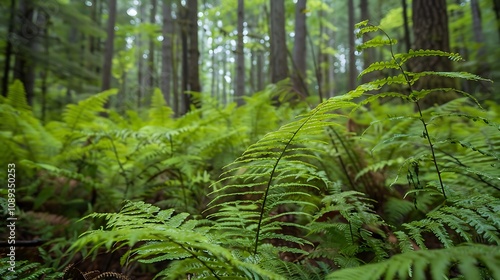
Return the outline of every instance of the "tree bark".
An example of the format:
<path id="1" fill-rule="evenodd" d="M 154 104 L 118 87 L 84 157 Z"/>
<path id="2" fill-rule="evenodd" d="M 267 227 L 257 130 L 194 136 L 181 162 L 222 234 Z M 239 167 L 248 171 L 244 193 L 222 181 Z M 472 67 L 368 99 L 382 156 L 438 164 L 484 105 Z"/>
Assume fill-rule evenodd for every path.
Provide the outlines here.
<path id="1" fill-rule="evenodd" d="M 294 69 L 292 79 L 294 86 L 294 88 L 304 96 L 307 96 L 306 77 L 306 12 L 307 0 L 298 0 L 295 7 L 295 14 L 294 45 L 292 57 L 293 57 Z"/>
<path id="2" fill-rule="evenodd" d="M 15 13 L 16 5 L 15 0 L 11 0 L 10 9 L 9 21 L 8 25 L 7 40 L 5 55 L 4 70 L 2 81 L 2 94 L 3 96 L 7 96 L 8 87 L 9 81 L 10 63 L 12 54 L 12 45 L 11 38 L 14 34 L 14 27 Z"/>
<path id="3" fill-rule="evenodd" d="M 355 26 L 354 11 L 354 5 L 353 0 L 348 0 L 348 22 L 349 44 L 349 55 L 348 86 L 348 90 L 353 90 L 356 86 L 356 77 L 357 73 L 356 69 L 355 44 L 355 37 L 354 30 Z"/>
<path id="4" fill-rule="evenodd" d="M 375 56 L 375 49 L 373 48 L 368 48 L 364 50 L 363 50 L 362 54 L 363 62 L 363 68 L 367 68 L 368 66 L 372 64 Z M 368 0 L 361 0 L 360 3 L 361 21 L 366 20 L 370 20 L 369 5 Z M 376 72 L 372 72 L 366 74 L 361 77 L 361 82 L 364 83 L 368 82 L 374 79 Z M 367 33 L 362 35 L 363 42 L 367 42 L 371 39 L 369 34 Z"/>
<path id="5" fill-rule="evenodd" d="M 142 32 L 138 31 L 136 35 L 136 44 L 138 65 L 137 66 L 137 80 L 138 84 L 137 103 L 137 108 L 141 107 L 142 100 L 145 94 L 146 83 L 145 85 L 146 80 L 144 76 L 144 59 L 143 40 L 144 36 L 143 36 Z M 145 21 L 145 1 L 139 2 L 138 13 L 139 25 L 143 25 Z"/>
<path id="6" fill-rule="evenodd" d="M 404 40 L 407 53 L 411 48 L 410 34 L 409 27 L 408 19 L 407 4 L 406 0 L 401 0 L 402 2 L 403 13 L 404 31 Z"/>
<path id="7" fill-rule="evenodd" d="M 236 84 L 235 97 L 237 105 L 240 106 L 244 104 L 243 96 L 245 95 L 245 70 L 244 47 L 244 43 L 243 41 L 244 37 L 243 33 L 244 17 L 244 0 L 238 0 L 237 17 L 237 33 L 238 31 L 236 54 Z"/>
<path id="8" fill-rule="evenodd" d="M 164 0 L 162 8 L 163 21 L 162 32 L 163 39 L 162 44 L 162 65 L 160 87 L 163 94 L 165 100 L 168 105 L 171 106 L 171 92 L 172 70 L 172 39 L 174 31 L 173 25 L 172 12 L 172 0 Z"/>
<path id="9" fill-rule="evenodd" d="M 107 36 L 105 46 L 105 50 L 103 68 L 102 85 L 101 90 L 103 91 L 107 90 L 111 88 L 111 78 L 112 62 L 114 50 L 114 39 L 115 33 L 114 29 L 116 20 L 117 0 L 111 0 L 107 3 L 109 3 L 109 13 L 107 29 Z"/>
<path id="10" fill-rule="evenodd" d="M 497 31 L 500 37 L 500 0 L 493 0 L 493 9 L 495 13 L 497 22 L 496 21 L 497 27 Z"/>
<path id="11" fill-rule="evenodd" d="M 22 17 L 20 26 L 16 32 L 17 39 L 18 39 L 17 43 L 21 45 L 16 47 L 17 51 L 15 57 L 14 74 L 13 78 L 18 79 L 22 82 L 25 88 L 27 100 L 30 105 L 32 104 L 34 96 L 35 62 L 33 58 L 35 38 L 39 35 L 38 27 L 33 22 L 33 13 L 35 12 L 32 1 L 21 0 L 19 5 L 19 9 Z"/>
<path id="12" fill-rule="evenodd" d="M 187 0 L 189 27 L 189 67 L 190 71 L 189 80 L 189 91 L 200 92 L 201 88 L 199 73 L 199 59 L 200 55 L 198 41 L 198 0 Z"/>
<path id="13" fill-rule="evenodd" d="M 480 60 L 485 54 L 484 41 L 483 29 L 482 24 L 482 20 L 480 8 L 478 1 L 479 0 L 471 0 L 470 3 L 472 17 L 474 41 L 478 44 L 479 44 L 479 48 L 477 54 L 477 59 Z"/>
<path id="14" fill-rule="evenodd" d="M 199 73 L 199 59 L 200 55 L 198 43 L 198 0 L 187 0 L 188 39 L 187 37 L 188 43 L 188 66 L 188 86 L 187 90 L 191 92 L 201 92 L 201 87 Z M 189 110 L 190 105 L 194 102 L 192 102 L 191 94 L 184 92 L 185 96 L 185 109 Z M 200 104 L 195 104 L 193 105 L 197 106 Z"/>
<path id="15" fill-rule="evenodd" d="M 149 40 L 149 48 L 147 68 L 147 88 L 148 92 L 152 92 L 151 91 L 155 86 L 156 79 L 155 54 L 155 48 L 156 34 L 154 34 Z M 156 23 L 157 5 L 157 0 L 151 0 L 150 19 L 150 23 L 153 25 L 157 24 Z"/>
<path id="16" fill-rule="evenodd" d="M 285 26 L 285 17 L 284 0 L 270 0 L 271 11 L 270 14 L 271 19 L 270 28 L 271 33 L 270 36 L 270 45 L 271 51 L 270 56 L 271 78 L 271 83 L 275 83 L 289 77 L 287 61 L 287 52 Z"/>
<path id="17" fill-rule="evenodd" d="M 184 115 L 188 112 L 190 107 L 191 101 L 190 95 L 186 93 L 189 89 L 189 77 L 190 73 L 189 68 L 189 60 L 188 37 L 188 21 L 187 8 L 183 6 L 179 6 L 179 16 L 181 20 L 180 35 L 180 40 L 182 48 L 182 65 L 181 69 L 182 69 L 181 100 L 180 115 Z"/>
<path id="18" fill-rule="evenodd" d="M 413 16 L 413 29 L 415 41 L 413 46 L 417 50 L 433 50 L 450 51 L 448 24 L 448 18 L 446 6 L 446 0 L 415 0 L 412 2 Z M 452 65 L 450 60 L 445 57 L 431 57 L 414 58 L 412 65 L 412 71 L 416 72 L 427 71 L 443 71 L 445 72 L 452 71 Z M 430 76 L 424 76 L 415 85 L 415 89 L 421 89 L 444 88 L 453 87 L 454 81 L 450 79 Z M 439 92 L 430 94 L 423 99 L 423 108 L 431 107 L 435 104 L 442 104 L 447 102 L 456 97 L 454 93 L 450 92 L 446 93 Z"/>

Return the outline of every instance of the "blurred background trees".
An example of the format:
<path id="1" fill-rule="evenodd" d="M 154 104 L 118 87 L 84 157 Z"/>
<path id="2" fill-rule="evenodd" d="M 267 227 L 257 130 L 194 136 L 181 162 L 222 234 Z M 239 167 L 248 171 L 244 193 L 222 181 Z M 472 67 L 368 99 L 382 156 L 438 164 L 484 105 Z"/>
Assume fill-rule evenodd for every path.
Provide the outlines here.
<path id="1" fill-rule="evenodd" d="M 123 110 L 139 108 L 150 101 L 154 88 L 160 88 L 166 101 L 178 116 L 184 114 L 204 98 L 212 98 L 224 104 L 235 101 L 240 105 L 244 103 L 243 95 L 250 95 L 271 84 L 290 77 L 290 89 L 301 99 L 307 98 L 313 103 L 349 90 L 361 83 L 356 74 L 370 63 L 381 59 L 387 50 L 356 51 L 354 44 L 371 39 L 367 37 L 355 38 L 353 22 L 369 19 L 372 24 L 379 25 L 395 39 L 403 42 L 398 48 L 436 48 L 458 52 L 468 60 L 460 69 L 446 61 L 420 61 L 413 64 L 417 68 L 433 65 L 442 71 L 461 70 L 477 73 L 496 81 L 500 74 L 497 62 L 500 52 L 497 47 L 500 39 L 499 1 L 455 0 L 428 1 L 424 0 L 353 0 L 345 1 L 323 0 L 274 1 L 188 0 L 118 0 L 114 1 L 92 0 L 83 1 L 67 0 L 34 1 L 22 0 L 0 0 L 0 11 L 3 15 L 0 27 L 0 63 L 2 71 L 1 89 L 4 96 L 8 85 L 18 78 L 24 85 L 29 101 L 42 118 L 51 118 L 50 114 L 59 114 L 64 103 L 80 100 L 106 88 L 119 88 L 119 95 L 109 104 Z M 481 100 L 491 99 L 498 101 L 497 85 L 462 83 L 462 88 L 470 91 Z M 428 13 L 431 6 L 436 13 Z"/>

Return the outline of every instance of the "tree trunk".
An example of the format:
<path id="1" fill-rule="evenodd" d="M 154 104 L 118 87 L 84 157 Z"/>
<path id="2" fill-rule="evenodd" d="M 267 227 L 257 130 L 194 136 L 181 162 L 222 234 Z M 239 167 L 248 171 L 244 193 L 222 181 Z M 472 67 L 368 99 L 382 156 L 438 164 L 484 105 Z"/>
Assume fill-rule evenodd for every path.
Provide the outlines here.
<path id="1" fill-rule="evenodd" d="M 407 4 L 406 0 L 400 0 L 402 1 L 403 15 L 402 13 L 404 25 L 404 39 L 406 50 L 408 53 L 411 48 L 410 34 L 409 27 L 408 19 Z"/>
<path id="2" fill-rule="evenodd" d="M 32 104 L 34 96 L 35 62 L 32 56 L 34 52 L 34 41 L 39 31 L 37 26 L 33 22 L 34 7 L 32 1 L 21 0 L 19 7 L 22 18 L 22 24 L 17 31 L 16 35 L 20 41 L 16 43 L 23 44 L 23 48 L 17 48 L 14 70 L 14 79 L 19 79 L 23 84 L 25 88 L 27 100 L 30 105 Z"/>
<path id="3" fill-rule="evenodd" d="M 40 74 L 41 78 L 41 119 L 44 123 L 46 119 L 47 105 L 47 90 L 48 88 L 47 83 L 49 71 L 49 65 L 45 64 Z M 48 23 L 50 20 L 50 13 L 43 13 L 45 23 L 43 32 L 44 36 L 43 43 L 43 48 L 45 57 L 49 57 L 50 43 Z"/>
<path id="4" fill-rule="evenodd" d="M 244 104 L 243 96 L 245 95 L 245 66 L 243 34 L 244 16 L 244 0 L 238 0 L 237 16 L 238 20 L 237 25 L 237 33 L 238 31 L 236 54 L 236 82 L 235 97 L 237 105 L 240 106 Z"/>
<path id="5" fill-rule="evenodd" d="M 471 0 L 470 2 L 472 19 L 473 25 L 473 34 L 474 40 L 479 46 L 476 59 L 481 60 L 482 58 L 485 54 L 484 42 L 484 38 L 482 24 L 482 20 L 480 8 L 478 1 L 479 0 Z"/>
<path id="6" fill-rule="evenodd" d="M 180 38 L 182 49 L 182 81 L 181 90 L 182 94 L 181 96 L 182 102 L 182 106 L 180 109 L 180 114 L 182 115 L 186 114 L 189 110 L 191 102 L 190 95 L 186 92 L 190 90 L 189 85 L 189 77 L 190 73 L 189 68 L 189 60 L 188 37 L 188 18 L 187 14 L 188 12 L 186 7 L 179 7 L 180 11 L 179 12 L 179 16 L 182 21 L 180 31 Z"/>
<path id="7" fill-rule="evenodd" d="M 450 51 L 448 24 L 448 18 L 446 6 L 446 0 L 414 0 L 412 3 L 413 17 L 414 47 L 417 50 L 423 49 L 447 51 Z M 443 71 L 445 72 L 452 71 L 452 65 L 450 60 L 445 57 L 432 57 L 413 58 L 412 71 L 416 72 L 427 71 Z M 450 79 L 430 76 L 426 76 L 421 78 L 415 85 L 415 89 L 420 89 L 443 88 L 453 87 L 454 81 Z M 431 107 L 435 104 L 443 104 L 455 98 L 455 94 L 451 92 L 445 93 L 440 92 L 430 94 L 423 99 L 423 108 Z"/>
<path id="8" fill-rule="evenodd" d="M 144 76 L 144 61 L 143 54 L 144 56 L 143 44 L 143 40 L 144 36 L 139 30 L 137 35 L 136 33 L 136 40 L 137 58 L 138 62 L 137 69 L 138 95 L 137 93 L 137 108 L 141 107 L 142 100 L 145 95 L 145 90 L 146 86 L 145 84 L 146 80 Z M 138 13 L 139 25 L 143 25 L 145 21 L 144 19 L 145 17 L 145 1 L 139 2 Z"/>
<path id="9" fill-rule="evenodd" d="M 147 89 L 149 94 L 151 94 L 151 90 L 155 87 L 156 78 L 155 57 L 155 48 L 156 34 L 154 34 L 149 40 L 149 51 L 148 55 L 147 74 Z M 153 25 L 157 24 L 156 23 L 157 5 L 157 0 L 151 0 L 150 19 L 150 23 Z"/>
<path id="10" fill-rule="evenodd" d="M 292 78 L 294 87 L 296 91 L 300 92 L 303 96 L 307 96 L 306 75 L 306 8 L 307 0 L 298 0 L 296 4 L 295 11 L 295 32 L 293 53 L 294 73 Z"/>
<path id="11" fill-rule="evenodd" d="M 117 0 L 111 0 L 107 3 L 109 3 L 109 13 L 107 31 L 107 36 L 105 46 L 105 50 L 103 67 L 102 84 L 101 90 L 104 91 L 111 88 L 111 78 L 112 62 L 114 50 L 114 39 L 115 33 L 114 29 L 116 20 L 116 10 Z"/>
<path id="12" fill-rule="evenodd" d="M 495 13 L 497 22 L 496 21 L 497 29 L 497 30 L 500 37 L 500 0 L 493 0 L 493 9 Z"/>
<path id="13" fill-rule="evenodd" d="M 258 50 L 256 55 L 257 55 L 256 61 L 257 75 L 257 83 L 256 87 L 258 91 L 263 90 L 264 88 L 264 79 L 265 81 L 264 74 L 264 63 L 263 52 L 262 50 Z"/>
<path id="14" fill-rule="evenodd" d="M 171 91 L 172 69 L 172 39 L 174 31 L 173 25 L 172 12 L 172 0 L 164 0 L 162 8 L 163 21 L 162 32 L 163 39 L 162 44 L 162 66 L 160 86 L 165 100 L 168 105 L 173 107 L 171 104 Z"/>
<path id="15" fill-rule="evenodd" d="M 201 90 L 200 80 L 199 73 L 199 59 L 200 55 L 198 43 L 198 23 L 197 25 L 198 17 L 198 0 L 187 0 L 188 17 L 189 35 L 188 39 L 189 45 L 189 70 L 190 68 L 189 77 L 189 90 L 195 92 L 200 92 Z"/>
<path id="16" fill-rule="evenodd" d="M 275 83 L 289 77 L 287 61 L 287 48 L 286 44 L 285 21 L 285 17 L 284 0 L 270 0 L 271 11 L 270 14 L 271 19 L 270 36 L 270 45 L 271 51 L 270 56 L 271 78 L 271 83 Z"/>
<path id="17" fill-rule="evenodd" d="M 363 50 L 362 54 L 363 62 L 363 68 L 367 68 L 368 66 L 372 64 L 375 56 L 375 49 L 373 48 L 368 48 Z M 370 17 L 368 0 L 361 0 L 360 3 L 361 21 L 366 20 L 370 20 Z M 376 72 L 372 72 L 366 74 L 361 77 L 361 82 L 364 83 L 368 82 L 374 79 Z M 369 34 L 367 33 L 362 35 L 363 42 L 367 42 L 371 39 Z"/>
<path id="18" fill-rule="evenodd" d="M 355 36 L 354 31 L 355 27 L 354 10 L 354 5 L 353 0 L 348 0 L 348 22 L 349 44 L 349 55 L 348 86 L 348 90 L 353 90 L 356 86 L 356 77 L 357 73 L 356 69 L 355 44 Z"/>
<path id="19" fill-rule="evenodd" d="M 11 38 L 14 34 L 14 27 L 15 11 L 16 5 L 15 0 L 11 0 L 10 9 L 10 13 L 9 18 L 6 47 L 5 55 L 4 70 L 2 81 L 2 94 L 3 96 L 7 96 L 8 87 L 9 81 L 10 63 L 12 54 L 12 45 Z"/>

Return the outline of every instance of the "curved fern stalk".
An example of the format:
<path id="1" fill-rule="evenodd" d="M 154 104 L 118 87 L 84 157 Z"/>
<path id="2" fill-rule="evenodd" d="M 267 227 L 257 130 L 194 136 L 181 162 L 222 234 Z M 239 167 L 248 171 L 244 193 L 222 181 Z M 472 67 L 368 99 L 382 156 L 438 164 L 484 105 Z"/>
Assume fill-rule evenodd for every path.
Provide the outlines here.
<path id="1" fill-rule="evenodd" d="M 361 49 L 373 47 L 389 46 L 392 60 L 384 62 L 377 62 L 372 64 L 363 71 L 360 76 L 370 72 L 390 68 L 399 70 L 401 74 L 397 76 L 370 82 L 381 86 L 381 85 L 393 83 L 404 84 L 408 87 L 411 93 L 409 96 L 400 98 L 415 103 L 419 115 L 419 119 L 424 129 L 423 135 L 427 140 L 431 153 L 433 164 L 438 177 L 439 185 L 443 196 L 446 201 L 447 198 L 442 177 L 442 172 L 438 164 L 437 159 L 435 145 L 430 136 L 428 128 L 428 124 L 425 120 L 419 102 L 419 100 L 431 92 L 451 90 L 461 94 L 471 99 L 481 108 L 477 100 L 469 94 L 456 89 L 437 88 L 417 91 L 413 89 L 414 82 L 422 77 L 431 75 L 435 76 L 451 78 L 458 78 L 475 81 L 486 81 L 490 82 L 492 81 L 470 73 L 462 72 L 448 72 L 424 71 L 416 73 L 412 72 L 408 72 L 403 69 L 403 65 L 411 58 L 427 56 L 437 56 L 446 57 L 453 61 L 459 61 L 463 60 L 459 54 L 436 50 L 411 50 L 407 53 L 394 54 L 392 45 L 396 43 L 385 31 L 376 26 L 368 24 L 368 21 L 363 21 L 356 26 L 361 29 L 358 36 L 368 32 L 379 31 L 383 33 L 387 40 L 373 39 L 359 47 Z"/>
<path id="2" fill-rule="evenodd" d="M 430 148 L 435 169 L 438 176 L 439 182 L 444 199 L 446 200 L 447 196 L 444 188 L 444 184 L 442 179 L 441 172 L 437 163 L 437 159 L 435 153 L 434 145 L 430 137 L 428 129 L 427 124 L 424 119 L 420 105 L 418 99 L 412 98 L 413 101 L 416 105 L 417 109 L 419 113 L 419 118 L 424 128 L 424 136 L 427 140 Z M 396 62 L 399 69 L 403 75 L 410 90 L 410 92 L 414 92 L 413 91 L 412 83 L 408 75 L 403 68 L 402 61 L 397 60 L 395 56 L 393 51 L 392 44 L 389 45 L 392 59 Z M 391 41 L 390 37 L 384 30 L 380 29 L 387 38 Z"/>
<path id="3" fill-rule="evenodd" d="M 254 254 L 255 256 L 257 253 L 258 245 L 261 227 L 264 216 L 266 201 L 269 193 L 270 187 L 274 177 L 276 169 L 288 148 L 296 136 L 301 130 L 318 111 L 319 110 L 314 110 L 312 114 L 302 123 L 296 131 L 294 131 L 292 135 L 281 152 L 278 158 L 273 165 L 271 173 L 265 189 L 265 192 L 262 199 L 262 203 L 258 219 L 258 223 L 255 237 Z"/>
<path id="4" fill-rule="evenodd" d="M 232 229 L 239 236 L 247 236 L 251 231 L 254 238 L 251 248 L 255 256 L 258 252 L 259 242 L 263 239 L 279 239 L 300 244 L 309 242 L 307 240 L 288 235 L 273 233 L 283 226 L 302 227 L 295 223 L 287 223 L 275 220 L 286 213 L 294 216 L 299 215 L 309 215 L 306 211 L 288 211 L 275 215 L 269 215 L 271 210 L 285 204 L 306 207 L 317 207 L 311 200 L 311 190 L 316 191 L 319 187 L 308 182 L 312 180 L 321 180 L 316 174 L 316 166 L 308 160 L 319 161 L 318 155 L 325 152 L 314 148 L 310 142 L 319 142 L 324 143 L 325 127 L 339 125 L 331 120 L 340 116 L 332 112 L 336 110 L 356 106 L 350 100 L 360 95 L 362 90 L 356 90 L 347 95 L 336 97 L 323 102 L 311 111 L 303 115 L 297 120 L 283 126 L 278 130 L 268 134 L 247 149 L 242 156 L 226 167 L 221 179 L 216 184 L 224 185 L 211 193 L 216 195 L 210 203 L 210 209 L 219 208 L 219 213 L 210 215 L 212 218 L 228 220 L 227 214 L 240 215 L 233 212 L 221 209 L 236 206 L 237 211 L 246 212 L 245 224 L 237 227 L 233 225 Z M 233 196 L 238 196 L 244 198 L 234 200 L 222 201 Z M 240 208 L 249 204 L 255 207 Z M 297 250 L 286 246 L 286 250 Z M 253 189 L 260 186 L 263 189 Z M 246 231 L 243 235 L 242 230 Z"/>

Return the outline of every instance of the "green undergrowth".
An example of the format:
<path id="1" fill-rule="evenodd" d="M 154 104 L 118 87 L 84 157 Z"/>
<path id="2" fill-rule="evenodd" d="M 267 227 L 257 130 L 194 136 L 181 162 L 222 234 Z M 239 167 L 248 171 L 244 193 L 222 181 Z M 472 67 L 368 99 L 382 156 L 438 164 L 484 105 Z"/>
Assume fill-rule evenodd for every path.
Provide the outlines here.
<path id="1" fill-rule="evenodd" d="M 80 205 L 81 209 L 70 218 L 88 214 L 77 223 L 81 234 L 65 252 L 81 253 L 98 263 L 103 252 L 112 252 L 120 258 L 120 269 L 114 277 L 126 277 L 138 271 L 145 271 L 164 279 L 500 279 L 500 177 L 500 106 L 490 102 L 481 105 L 468 94 L 454 88 L 414 90 L 414 84 L 422 77 L 465 79 L 475 81 L 488 81 L 475 75 L 461 72 L 408 72 L 405 67 L 411 59 L 424 56 L 442 56 L 457 62 L 461 60 L 458 54 L 439 51 L 419 50 L 398 54 L 391 51 L 394 40 L 376 37 L 359 48 L 375 47 L 388 49 L 388 59 L 366 67 L 362 74 L 379 72 L 384 74 L 346 94 L 328 99 L 312 109 L 293 108 L 284 101 L 280 107 L 272 106 L 274 87 L 248 98 L 246 106 L 221 108 L 207 100 L 201 108 L 175 120 L 158 91 L 154 94 L 151 108 L 144 113 L 128 112 L 125 118 L 102 107 L 113 91 L 104 92 L 66 108 L 62 120 L 42 125 L 31 113 L 19 84 L 13 84 L 8 98 L 2 100 L 2 118 L 10 120 L 1 124 L 0 147 L 6 155 L 5 162 L 15 162 L 25 178 L 32 178 L 19 191 L 34 208 L 50 212 L 47 203 L 54 202 L 67 207 Z M 427 96 L 452 92 L 463 96 L 445 104 L 425 109 L 420 105 Z M 363 22 L 358 25 L 361 34 L 380 30 Z M 69 280 L 79 270 L 76 262 L 64 277 Z M 105 110 L 109 117 L 99 115 Z"/>

